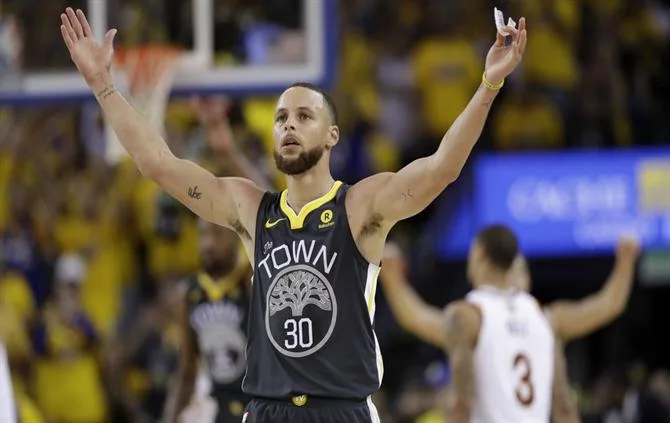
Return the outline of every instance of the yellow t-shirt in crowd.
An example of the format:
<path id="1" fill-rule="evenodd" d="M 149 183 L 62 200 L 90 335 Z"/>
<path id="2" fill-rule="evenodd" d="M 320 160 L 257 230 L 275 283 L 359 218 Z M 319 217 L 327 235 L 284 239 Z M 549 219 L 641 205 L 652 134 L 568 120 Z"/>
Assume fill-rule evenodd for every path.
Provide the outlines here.
<path id="1" fill-rule="evenodd" d="M 82 285 L 82 301 L 84 308 L 103 337 L 109 335 L 114 326 L 121 309 L 122 292 L 124 285 L 124 278 L 128 273 L 127 266 L 124 259 L 127 253 L 122 242 L 123 232 L 112 223 L 101 220 L 90 221 L 75 215 L 69 215 L 58 218 L 54 229 L 57 245 L 62 252 L 85 252 L 88 258 L 85 278 Z M 111 234 L 114 232 L 118 233 L 119 239 Z M 113 242 L 118 239 L 119 243 Z"/>
<path id="2" fill-rule="evenodd" d="M 436 137 L 435 141 L 438 142 L 441 136 L 451 125 L 469 102 L 476 88 L 480 83 L 483 70 L 483 62 L 472 41 L 467 39 L 427 39 L 418 45 L 415 51 L 413 62 L 415 74 L 421 98 L 421 111 L 428 133 Z"/>
<path id="3" fill-rule="evenodd" d="M 334 94 L 341 112 L 340 121 L 344 126 L 351 123 L 355 119 L 362 118 L 374 122 L 378 116 L 379 96 L 375 82 L 375 50 L 368 39 L 354 30 L 344 32 L 341 44 L 341 52 L 338 73 L 339 71 L 338 85 Z M 350 110 L 354 111 L 361 116 L 351 116 Z"/>
<path id="4" fill-rule="evenodd" d="M 181 230 L 177 239 L 171 240 L 160 237 L 155 232 L 158 215 L 158 201 L 159 195 L 164 195 L 159 187 L 152 181 L 143 178 L 138 184 L 134 198 L 134 206 L 140 236 L 147 246 L 147 256 L 149 271 L 154 278 L 159 279 L 167 276 L 182 275 L 196 272 L 199 265 L 199 257 L 197 245 L 197 221 L 190 211 L 184 209 L 179 217 Z"/>
<path id="5" fill-rule="evenodd" d="M 44 419 L 39 409 L 33 400 L 28 396 L 24 393 L 19 391 L 15 391 L 15 400 L 19 417 L 19 421 L 22 423 L 43 423 Z"/>
<path id="6" fill-rule="evenodd" d="M 73 423 L 105 422 L 107 414 L 107 405 L 101 379 L 99 366 L 94 352 L 88 348 L 86 335 L 80 330 L 62 324 L 52 308 L 48 306 L 45 312 L 44 330 L 47 355 L 39 357 L 34 364 L 33 383 L 36 402 L 47 421 L 61 421 Z"/>
<path id="7" fill-rule="evenodd" d="M 31 347 L 26 325 L 20 315 L 13 309 L 3 304 L 0 304 L 0 340 L 5 345 L 9 359 L 12 361 L 16 359 L 20 360 L 29 358 L 31 353 Z"/>
<path id="8" fill-rule="evenodd" d="M 559 112 L 551 102 L 539 100 L 530 106 L 524 107 L 514 102 L 502 103 L 494 122 L 493 131 L 497 149 L 504 150 L 556 148 L 563 146 L 564 141 L 564 132 L 562 118 Z"/>
<path id="9" fill-rule="evenodd" d="M 0 277 L 0 302 L 14 309 L 21 319 L 25 322 L 29 321 L 34 316 L 35 308 L 35 302 L 32 291 L 27 280 L 20 274 L 13 272 L 9 272 Z"/>
<path id="10" fill-rule="evenodd" d="M 526 80 L 530 82 L 545 86 L 553 87 L 564 90 L 571 90 L 577 82 L 579 69 L 573 45 L 579 34 L 581 19 L 581 5 L 579 0 L 564 0 L 552 2 L 553 12 L 558 25 L 568 33 L 561 32 L 551 24 L 544 22 L 541 17 L 543 2 L 536 0 L 524 0 L 524 13 L 529 22 L 533 22 L 532 35 L 528 39 L 525 55 L 522 67 Z"/>
<path id="11" fill-rule="evenodd" d="M 9 213 L 9 187 L 10 179 L 13 169 L 14 163 L 13 156 L 7 153 L 0 152 L 0 231 L 5 228 L 8 223 Z"/>

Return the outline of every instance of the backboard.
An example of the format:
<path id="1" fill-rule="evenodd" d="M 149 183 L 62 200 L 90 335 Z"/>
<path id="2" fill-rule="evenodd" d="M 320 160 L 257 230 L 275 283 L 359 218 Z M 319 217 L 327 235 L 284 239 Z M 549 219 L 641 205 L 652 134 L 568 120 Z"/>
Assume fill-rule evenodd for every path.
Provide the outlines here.
<path id="1" fill-rule="evenodd" d="M 337 44 L 337 0 L 162 0 L 78 0 L 87 15 L 97 38 L 101 41 L 108 28 L 119 28 L 116 45 L 121 46 L 152 43 L 172 43 L 184 48 L 172 94 L 221 93 L 233 95 L 276 93 L 294 81 L 305 81 L 327 87 L 333 82 Z M 58 13 L 77 1 L 54 0 L 49 7 L 34 13 L 51 14 L 45 22 L 53 22 L 53 39 L 48 54 L 64 56 L 58 65 L 46 65 L 28 55 L 43 55 L 31 45 L 33 34 L 27 34 L 26 23 L 21 26 L 22 38 L 15 43 L 7 41 L 0 43 L 16 49 L 20 45 L 19 65 L 0 75 L 0 104 L 24 104 L 71 100 L 78 101 L 92 98 L 88 88 L 72 64 L 60 37 Z M 5 18 L 5 40 L 12 40 L 16 32 L 15 23 Z M 115 71 L 115 82 L 122 87 L 128 82 L 121 72 Z M 0 58 L 8 56 L 6 47 Z M 53 3 L 63 3 L 60 9 Z"/>

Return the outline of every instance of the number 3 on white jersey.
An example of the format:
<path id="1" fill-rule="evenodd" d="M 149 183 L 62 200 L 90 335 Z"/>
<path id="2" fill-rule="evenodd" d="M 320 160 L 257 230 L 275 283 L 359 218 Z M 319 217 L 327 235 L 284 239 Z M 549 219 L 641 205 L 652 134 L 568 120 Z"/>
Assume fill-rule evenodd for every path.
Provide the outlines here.
<path id="1" fill-rule="evenodd" d="M 521 369 L 520 379 L 517 382 L 515 389 L 516 400 L 524 407 L 528 407 L 532 405 L 534 401 L 535 393 L 534 386 L 532 380 L 532 367 L 530 359 L 524 353 L 518 353 L 514 358 L 512 365 L 513 370 Z"/>

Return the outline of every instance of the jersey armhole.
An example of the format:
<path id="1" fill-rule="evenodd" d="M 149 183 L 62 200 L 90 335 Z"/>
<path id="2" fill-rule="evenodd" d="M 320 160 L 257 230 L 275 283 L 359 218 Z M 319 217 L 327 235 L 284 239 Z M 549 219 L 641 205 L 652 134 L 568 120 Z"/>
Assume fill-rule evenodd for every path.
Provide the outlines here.
<path id="1" fill-rule="evenodd" d="M 373 263 L 367 260 L 360 250 L 356 242 L 356 238 L 353 233 L 351 227 L 348 216 L 348 212 L 346 204 L 347 200 L 347 196 L 351 187 L 351 186 L 347 184 L 343 184 L 341 188 L 342 192 L 342 208 L 344 211 L 344 219 L 346 226 L 347 236 L 352 243 L 354 252 L 358 259 L 367 266 L 373 266 L 376 271 L 380 270 L 382 265 L 381 261 L 378 263 Z"/>
<path id="2" fill-rule="evenodd" d="M 263 220 L 265 216 L 269 214 L 269 206 L 275 203 L 275 197 L 281 194 L 275 192 L 269 191 L 265 191 L 261 200 L 257 211 L 256 220 L 256 225 L 255 232 L 253 240 L 253 250 L 254 264 L 252 265 L 252 269 L 254 267 L 257 259 L 256 255 L 256 251 L 259 247 L 256 243 L 261 237 L 264 226 Z"/>
<path id="3" fill-rule="evenodd" d="M 475 311 L 479 317 L 480 324 L 479 329 L 473 343 L 473 348 L 476 349 L 478 345 L 480 336 L 484 327 L 484 317 L 483 312 L 480 305 L 475 302 L 467 298 L 463 300 L 463 304 L 467 306 Z"/>
<path id="4" fill-rule="evenodd" d="M 477 348 L 479 341 L 480 335 L 484 326 L 484 319 L 483 312 L 481 308 L 478 304 L 471 302 L 467 302 L 468 305 L 473 308 L 478 315 L 480 320 L 479 330 L 478 331 L 473 344 L 473 348 Z"/>

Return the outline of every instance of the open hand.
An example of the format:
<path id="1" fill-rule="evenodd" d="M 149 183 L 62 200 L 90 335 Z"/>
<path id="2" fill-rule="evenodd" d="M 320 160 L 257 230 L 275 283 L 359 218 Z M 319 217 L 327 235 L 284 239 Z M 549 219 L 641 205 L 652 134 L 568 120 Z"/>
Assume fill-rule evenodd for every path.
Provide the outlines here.
<path id="1" fill-rule="evenodd" d="M 385 275 L 405 275 L 407 270 L 407 264 L 400 248 L 396 243 L 390 241 L 385 245 L 381 266 L 381 276 L 383 280 Z"/>
<path id="2" fill-rule="evenodd" d="M 518 29 L 507 27 L 504 28 L 505 32 L 509 33 L 512 38 L 512 43 L 506 46 L 505 39 L 506 37 L 497 32 L 495 44 L 490 48 L 486 58 L 485 73 L 487 80 L 493 84 L 497 84 L 503 81 L 508 75 L 512 73 L 517 66 L 521 61 L 525 50 L 527 38 L 526 22 L 523 16 L 519 21 L 519 25 Z"/>
<path id="3" fill-rule="evenodd" d="M 620 258 L 636 260 L 640 250 L 640 243 L 638 239 L 634 236 L 622 236 L 619 240 L 617 246 L 616 253 L 618 258 Z"/>
<path id="4" fill-rule="evenodd" d="M 109 30 L 105 35 L 103 44 L 101 45 L 96 41 L 89 24 L 83 12 L 79 9 L 75 12 L 73 9 L 68 7 L 65 13 L 61 14 L 61 32 L 72 59 L 81 75 L 90 87 L 98 77 L 108 77 L 113 59 L 113 41 L 117 31 L 114 29 Z"/>
<path id="5" fill-rule="evenodd" d="M 224 97 L 215 97 L 211 98 L 200 98 L 194 100 L 193 105 L 199 120 L 204 129 L 208 144 L 212 151 L 218 153 L 225 153 L 235 147 L 232 129 L 227 114 L 230 107 L 230 101 Z"/>

